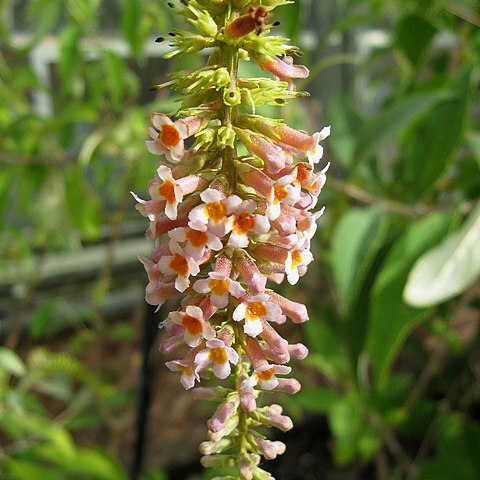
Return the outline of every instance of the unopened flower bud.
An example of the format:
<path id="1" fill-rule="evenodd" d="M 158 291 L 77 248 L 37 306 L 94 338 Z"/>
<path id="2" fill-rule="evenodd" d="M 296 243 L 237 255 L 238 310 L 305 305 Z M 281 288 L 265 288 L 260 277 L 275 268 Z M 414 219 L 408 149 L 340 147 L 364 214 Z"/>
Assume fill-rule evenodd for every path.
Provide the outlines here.
<path id="1" fill-rule="evenodd" d="M 237 88 L 234 89 L 230 88 L 225 88 L 223 92 L 223 101 L 226 105 L 231 106 L 239 105 L 241 102 L 241 94 L 239 89 Z"/>

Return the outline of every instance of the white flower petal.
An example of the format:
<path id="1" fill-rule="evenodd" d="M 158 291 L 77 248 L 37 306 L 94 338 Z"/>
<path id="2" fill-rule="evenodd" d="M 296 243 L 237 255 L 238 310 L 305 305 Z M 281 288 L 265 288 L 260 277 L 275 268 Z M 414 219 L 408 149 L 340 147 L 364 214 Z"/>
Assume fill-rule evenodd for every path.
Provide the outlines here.
<path id="1" fill-rule="evenodd" d="M 244 328 L 244 333 L 252 337 L 256 337 L 257 336 L 263 331 L 263 327 L 261 322 L 259 318 L 255 320 L 251 321 L 245 321 Z"/>
<path id="2" fill-rule="evenodd" d="M 246 315 L 246 304 L 242 302 L 235 309 L 233 313 L 232 317 L 234 321 L 240 321 L 244 319 Z"/>
<path id="3" fill-rule="evenodd" d="M 213 368 L 214 374 L 217 378 L 221 379 L 225 379 L 229 376 L 231 372 L 231 368 L 229 362 L 226 362 L 221 364 L 217 363 L 214 363 Z"/>
<path id="4" fill-rule="evenodd" d="M 210 350 L 211 349 L 207 348 L 198 352 L 195 357 L 195 364 L 197 364 L 199 368 L 199 369 L 203 369 L 207 367 L 211 362 L 209 355 Z M 211 342 L 215 340 L 210 340 L 207 344 L 207 345 Z"/>

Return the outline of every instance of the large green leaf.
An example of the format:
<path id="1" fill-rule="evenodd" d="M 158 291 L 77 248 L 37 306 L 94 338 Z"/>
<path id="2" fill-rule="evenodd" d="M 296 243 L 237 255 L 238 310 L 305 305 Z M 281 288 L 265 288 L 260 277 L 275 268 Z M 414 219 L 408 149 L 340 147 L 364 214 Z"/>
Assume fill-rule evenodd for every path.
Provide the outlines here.
<path id="1" fill-rule="evenodd" d="M 480 275 L 480 204 L 470 215 L 462 228 L 458 231 L 446 237 L 441 244 L 426 252 L 415 264 L 410 274 L 404 290 L 404 300 L 409 304 L 415 307 L 428 307 L 445 301 L 463 292 L 475 282 Z"/>
<path id="2" fill-rule="evenodd" d="M 449 100 L 433 105 L 431 110 L 425 118 L 417 125 L 412 133 L 414 144 L 410 152 L 409 165 L 407 165 L 415 189 L 420 195 L 433 186 L 451 162 L 463 136 L 467 114 L 470 106 L 471 89 L 470 84 L 472 69 L 468 66 L 454 79 L 449 88 L 453 98 Z"/>
<path id="3" fill-rule="evenodd" d="M 450 213 L 436 213 L 423 218 L 412 224 L 404 234 L 397 240 L 387 258 L 373 288 L 371 302 L 371 312 L 366 345 L 366 349 L 370 356 L 375 375 L 376 386 L 380 389 L 385 388 L 388 378 L 388 371 L 391 363 L 398 352 L 411 329 L 422 319 L 424 311 L 413 308 L 403 302 L 402 293 L 410 270 L 421 254 L 437 243 L 447 230 L 451 219 Z"/>
<path id="4" fill-rule="evenodd" d="M 399 24 L 396 29 L 396 44 L 403 52 L 412 65 L 415 66 L 419 63 L 426 48 L 430 42 L 437 30 L 433 25 L 422 17 L 415 14 L 411 14 L 404 18 Z"/>
<path id="5" fill-rule="evenodd" d="M 389 143 L 396 143 L 402 131 L 420 118 L 436 105 L 452 98 L 452 93 L 446 89 L 433 92 L 420 93 L 404 98 L 386 109 L 369 121 L 364 126 L 358 133 L 354 158 L 356 164 L 360 164 L 371 156 L 382 147 Z"/>
<path id="6" fill-rule="evenodd" d="M 387 225 L 387 217 L 385 212 L 375 207 L 369 207 L 361 209 L 353 209 L 341 218 L 333 235 L 331 250 L 331 262 L 333 275 L 344 311 L 348 311 L 355 300 L 363 280 L 375 254 L 383 240 Z"/>

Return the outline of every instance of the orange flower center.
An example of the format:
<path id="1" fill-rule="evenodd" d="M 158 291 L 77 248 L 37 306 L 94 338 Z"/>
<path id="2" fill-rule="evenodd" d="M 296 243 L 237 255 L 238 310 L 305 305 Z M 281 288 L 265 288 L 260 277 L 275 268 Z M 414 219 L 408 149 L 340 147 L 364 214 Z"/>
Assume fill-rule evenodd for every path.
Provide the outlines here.
<path id="1" fill-rule="evenodd" d="M 182 323 L 185 327 L 189 333 L 193 335 L 201 333 L 203 331 L 202 322 L 197 318 L 189 315 L 185 315 L 182 320 Z"/>
<path id="2" fill-rule="evenodd" d="M 160 139 L 164 146 L 171 147 L 176 146 L 180 142 L 181 138 L 179 133 L 175 125 L 167 124 L 162 124 L 162 130 L 160 135 Z"/>
<path id="3" fill-rule="evenodd" d="M 228 280 L 226 279 L 211 279 L 209 282 L 208 286 L 209 288 L 215 295 L 220 296 L 224 295 L 228 290 Z"/>
<path id="4" fill-rule="evenodd" d="M 233 228 L 236 234 L 243 234 L 251 230 L 255 226 L 255 221 L 253 215 L 246 213 L 241 213 L 236 215 L 233 223 Z"/>
<path id="5" fill-rule="evenodd" d="M 268 381 L 275 373 L 274 369 L 272 368 L 266 370 L 256 374 L 257 378 L 261 380 Z"/>
<path id="6" fill-rule="evenodd" d="M 180 275 L 185 277 L 189 274 L 189 269 L 188 264 L 185 257 L 177 253 L 175 253 L 172 259 L 169 264 L 169 267 Z"/>
<path id="7" fill-rule="evenodd" d="M 294 250 L 296 251 L 292 252 L 292 267 L 295 268 L 302 262 L 302 257 L 299 251 L 298 250 Z"/>
<path id="8" fill-rule="evenodd" d="M 158 188 L 158 192 L 160 196 L 161 196 L 167 200 L 167 203 L 174 203 L 176 200 L 174 186 L 175 188 L 175 183 L 174 183 L 169 180 L 165 180 L 163 184 Z"/>
<path id="9" fill-rule="evenodd" d="M 190 228 L 186 234 L 186 236 L 188 240 L 192 246 L 198 248 L 207 244 L 208 236 L 206 232 L 199 231 L 191 229 Z"/>
<path id="10" fill-rule="evenodd" d="M 280 201 L 286 198 L 288 194 L 287 190 L 286 190 L 285 186 L 281 185 L 277 185 L 275 186 L 274 187 L 274 196 L 276 201 Z"/>
<path id="11" fill-rule="evenodd" d="M 246 310 L 246 316 L 247 320 L 256 320 L 261 317 L 265 316 L 267 312 L 267 310 L 263 302 L 249 302 L 247 307 Z"/>
<path id="12" fill-rule="evenodd" d="M 225 205 L 220 201 L 216 202 L 211 202 L 205 205 L 207 216 L 215 223 L 220 222 L 225 217 L 227 210 Z"/>
<path id="13" fill-rule="evenodd" d="M 311 174 L 312 168 L 312 167 L 309 163 L 303 162 L 304 163 L 299 163 L 297 166 L 297 178 L 300 182 L 304 182 L 309 178 L 307 177 Z"/>
<path id="14" fill-rule="evenodd" d="M 193 372 L 190 366 L 177 365 L 178 370 L 183 372 L 184 374 L 188 376 L 192 376 L 193 374 Z"/>
<path id="15" fill-rule="evenodd" d="M 210 349 L 209 355 L 209 359 L 213 362 L 218 364 L 222 364 L 226 362 L 228 360 L 226 352 L 224 348 L 214 348 Z"/>

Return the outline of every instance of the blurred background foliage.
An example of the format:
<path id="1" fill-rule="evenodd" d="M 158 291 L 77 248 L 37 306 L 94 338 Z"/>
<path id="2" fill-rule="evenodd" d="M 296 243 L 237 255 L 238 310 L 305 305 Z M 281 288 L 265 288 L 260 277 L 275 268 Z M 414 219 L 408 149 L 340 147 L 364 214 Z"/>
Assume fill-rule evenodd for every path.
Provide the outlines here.
<path id="1" fill-rule="evenodd" d="M 315 246 L 317 260 L 301 285 L 288 293 L 308 304 L 311 319 L 302 332 L 312 354 L 298 369 L 304 388 L 296 397 L 284 399 L 298 426 L 324 425 L 310 447 L 324 451 L 322 474 L 307 451 L 296 452 L 293 442 L 288 447 L 296 456 L 291 471 L 279 469 L 278 478 L 292 479 L 471 480 L 480 478 L 480 358 L 479 353 L 480 277 L 480 10 L 477 0 L 301 0 L 278 11 L 279 29 L 302 47 L 312 75 L 297 87 L 312 92 L 312 98 L 277 112 L 298 128 L 315 131 L 325 124 L 333 125 L 325 158 L 332 163 L 322 198 L 328 209 L 321 222 Z M 153 41 L 174 28 L 179 21 L 163 1 L 130 0 L 4 0 L 0 2 L 0 322 L 0 470 L 2 479 L 129 479 L 129 458 L 115 438 L 137 427 L 130 413 L 138 401 L 138 363 L 131 361 L 140 355 L 142 292 L 145 280 L 135 256 L 151 248 L 142 238 L 146 223 L 136 214 L 129 190 L 142 194 L 157 162 L 143 147 L 150 112 L 174 112 L 176 100 L 166 92 L 153 94 L 148 87 L 165 80 L 169 72 L 202 64 L 200 55 L 166 62 L 161 58 L 168 48 Z M 167 480 L 168 459 L 145 465 L 143 480 Z"/>

